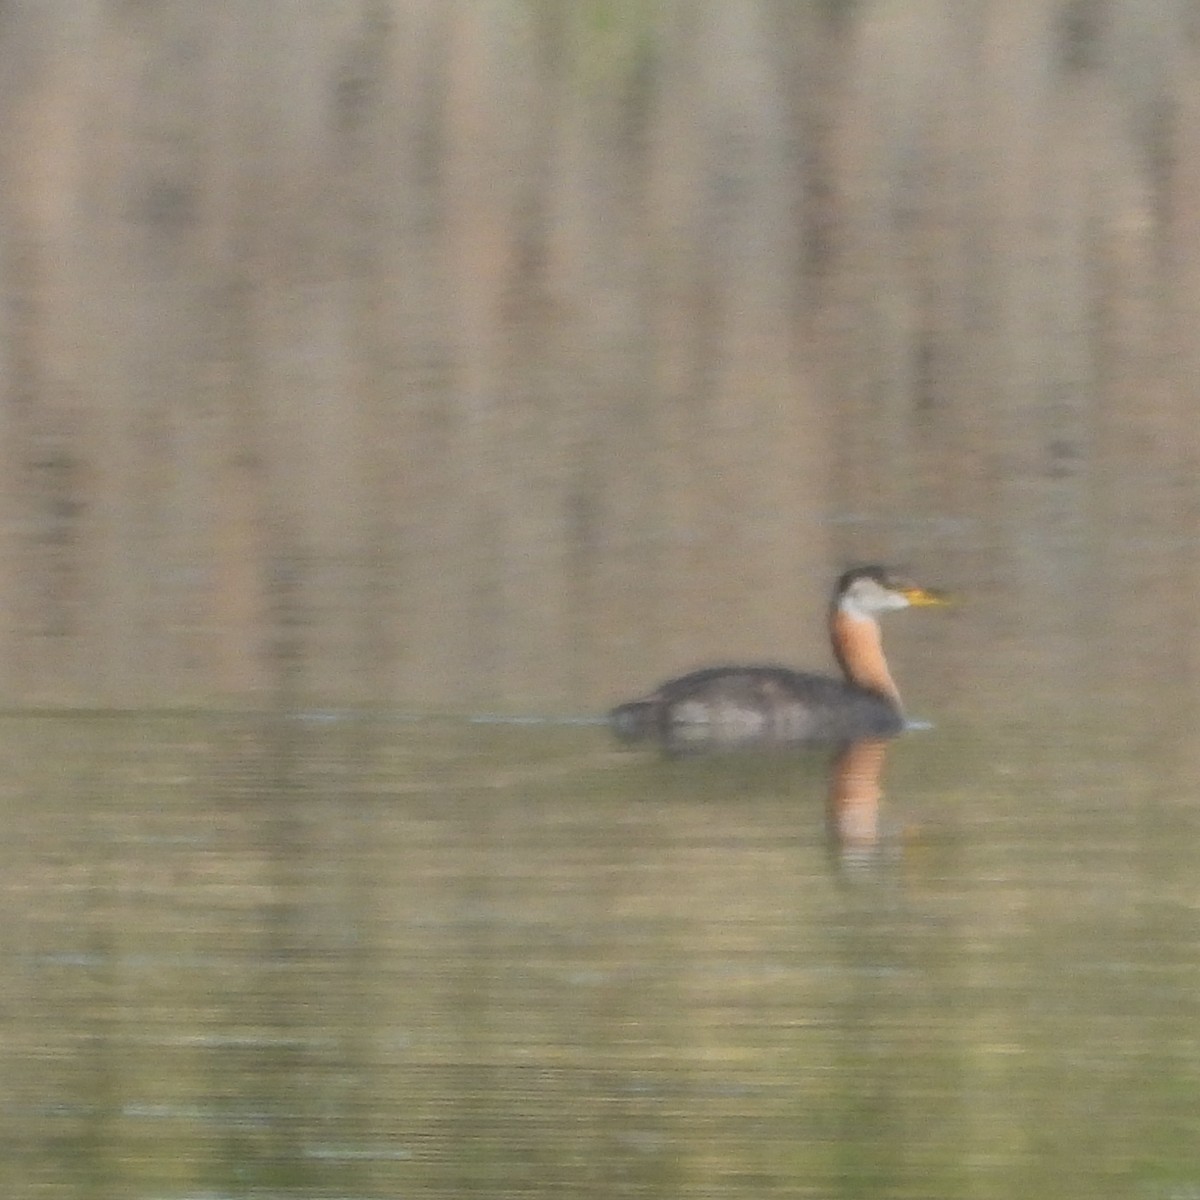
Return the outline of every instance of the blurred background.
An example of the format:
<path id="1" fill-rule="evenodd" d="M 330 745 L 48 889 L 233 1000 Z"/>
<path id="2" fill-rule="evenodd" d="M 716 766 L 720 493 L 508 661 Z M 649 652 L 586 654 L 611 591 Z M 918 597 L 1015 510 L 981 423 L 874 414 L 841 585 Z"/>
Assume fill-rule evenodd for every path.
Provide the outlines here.
<path id="1" fill-rule="evenodd" d="M 4 1194 L 131 1197 L 486 1195 L 1200 1196 L 1197 740 L 1200 550 L 1200 4 L 1171 0 L 46 0 L 0 4 L 0 689 L 5 845 Z M 697 663 L 745 658 L 824 666 L 827 589 L 844 565 L 880 559 L 961 597 L 955 612 L 897 617 L 888 646 L 910 709 L 936 726 L 888 755 L 890 817 L 849 854 L 826 819 L 824 762 L 674 766 L 611 749 L 600 730 L 569 724 Z"/>
<path id="2" fill-rule="evenodd" d="M 325 0 L 314 4 L 60 3 L 7 6 L 2 34 L 4 472 L 0 694 L 11 704 L 263 703 L 282 687 L 320 700 L 430 709 L 590 710 L 657 676 L 722 653 L 806 660 L 824 653 L 820 617 L 829 582 L 845 562 L 882 558 L 988 601 L 970 643 L 972 685 L 995 695 L 1020 679 L 1179 671 L 1195 659 L 1197 322 L 1200 315 L 1200 17 L 1186 0 L 1024 0 L 1020 3 L 818 0 L 511 0 Z M 926 668 L 957 687 L 943 649 Z"/>

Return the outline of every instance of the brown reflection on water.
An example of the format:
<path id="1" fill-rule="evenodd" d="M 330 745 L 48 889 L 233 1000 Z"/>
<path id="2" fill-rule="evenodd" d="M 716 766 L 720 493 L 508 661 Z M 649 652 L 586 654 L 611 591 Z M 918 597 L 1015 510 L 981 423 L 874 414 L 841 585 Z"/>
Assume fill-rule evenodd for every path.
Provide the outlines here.
<path id="1" fill-rule="evenodd" d="M 880 846 L 881 828 L 882 773 L 890 739 L 876 738 L 856 740 L 841 747 L 831 761 L 827 808 L 828 826 L 831 842 L 844 862 L 859 862 L 870 859 Z"/>
<path id="2" fill-rule="evenodd" d="M 873 816 L 884 747 L 860 747 L 840 757 L 832 786 L 824 756 L 672 762 L 614 752 L 601 731 L 313 719 L 10 719 L 0 723 L 6 755 L 0 1058 L 9 1152 L 0 1157 L 0 1194 L 152 1197 L 541 1195 L 548 1196 L 1020 1195 L 1095 1196 L 1118 1175 L 1131 1195 L 1170 1196 L 1200 1177 L 1193 1093 L 1200 1072 L 1195 931 L 1198 826 L 1180 778 L 1161 796 L 1141 761 L 1100 737 L 1030 741 L 1028 730 L 902 738 L 887 748 L 890 807 L 907 819 L 919 804 L 923 844 L 867 887 L 846 888 L 827 857 L 826 796 L 845 847 L 864 849 L 891 822 Z"/>

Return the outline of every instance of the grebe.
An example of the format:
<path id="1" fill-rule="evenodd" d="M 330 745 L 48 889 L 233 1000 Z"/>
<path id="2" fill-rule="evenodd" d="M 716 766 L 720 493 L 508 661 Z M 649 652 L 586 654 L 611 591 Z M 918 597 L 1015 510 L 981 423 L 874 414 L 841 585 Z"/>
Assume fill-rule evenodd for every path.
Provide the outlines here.
<path id="1" fill-rule="evenodd" d="M 911 606 L 944 605 L 946 599 L 874 565 L 847 570 L 836 583 L 829 610 L 829 632 L 835 656 L 845 676 L 844 680 L 773 665 L 734 665 L 703 668 L 663 683 L 649 695 L 617 706 L 609 714 L 610 727 L 621 740 L 631 742 L 657 737 L 669 753 L 727 747 L 838 742 L 899 733 L 905 724 L 899 693 L 884 658 L 878 615 Z"/>

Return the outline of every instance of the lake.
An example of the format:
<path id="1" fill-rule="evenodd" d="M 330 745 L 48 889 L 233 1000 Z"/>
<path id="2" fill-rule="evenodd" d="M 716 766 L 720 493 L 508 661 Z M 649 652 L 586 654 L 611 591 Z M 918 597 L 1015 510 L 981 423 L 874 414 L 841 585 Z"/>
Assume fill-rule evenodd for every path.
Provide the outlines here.
<path id="1" fill-rule="evenodd" d="M 0 1173 L 3 1195 L 154 1198 L 527 1196 L 1200 1197 L 1200 821 L 1190 761 L 1156 762 L 1145 743 L 1087 723 L 944 724 L 887 745 L 880 802 L 832 799 L 828 753 L 672 761 L 613 747 L 602 728 L 314 715 L 11 715 L 0 724 L 7 759 L 2 1073 L 7 1135 Z"/>

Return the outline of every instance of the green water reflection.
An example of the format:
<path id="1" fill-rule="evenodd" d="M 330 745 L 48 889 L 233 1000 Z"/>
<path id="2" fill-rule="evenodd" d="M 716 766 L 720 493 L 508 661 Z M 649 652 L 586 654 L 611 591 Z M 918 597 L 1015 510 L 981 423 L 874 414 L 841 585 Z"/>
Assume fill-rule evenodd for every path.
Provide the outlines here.
<path id="1" fill-rule="evenodd" d="M 1090 733 L 932 731 L 889 748 L 880 853 L 844 857 L 826 835 L 826 757 L 669 763 L 612 749 L 598 730 L 246 718 L 5 718 L 2 1098 L 6 1115 L 0 1191 L 5 1197 L 460 1196 L 1200 1197 L 1200 804 L 1182 766 L 1168 779 L 1136 748 Z"/>

